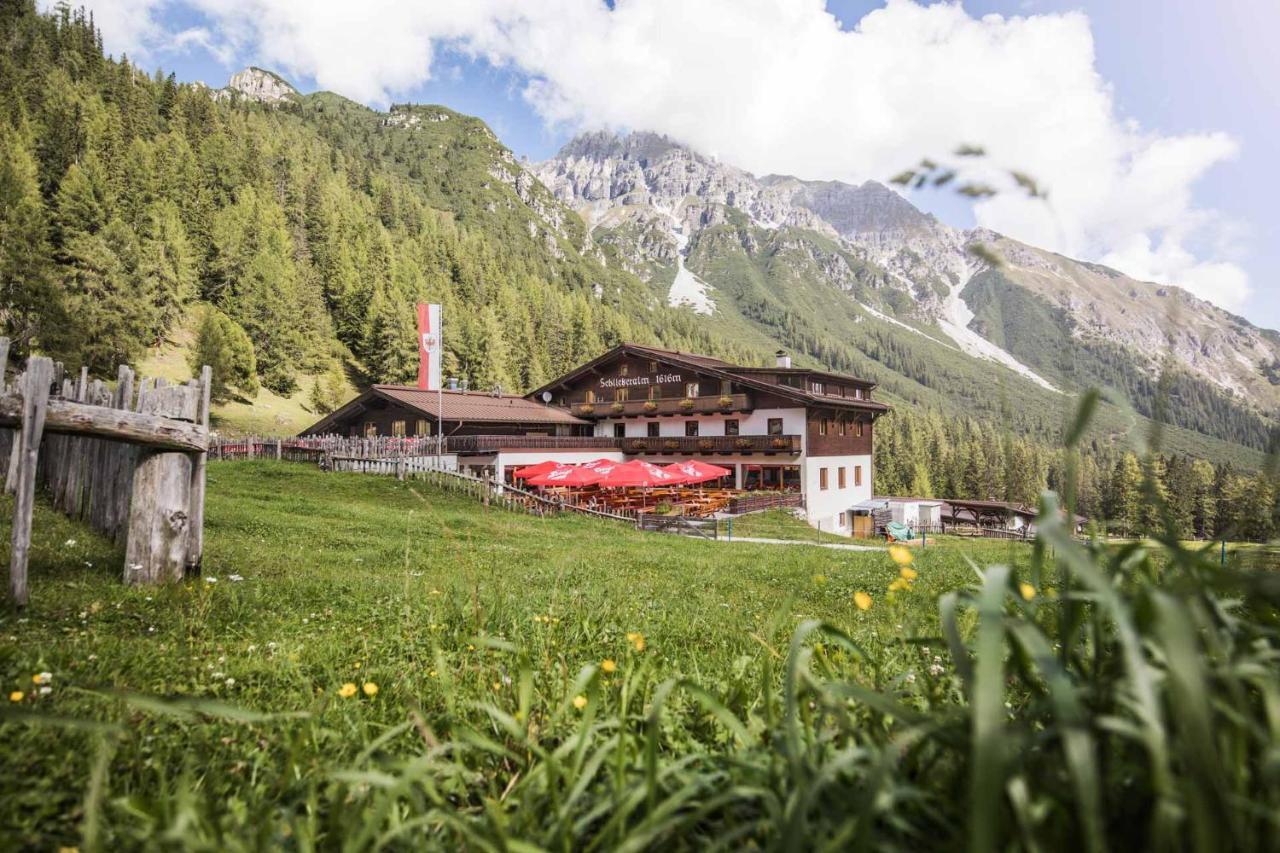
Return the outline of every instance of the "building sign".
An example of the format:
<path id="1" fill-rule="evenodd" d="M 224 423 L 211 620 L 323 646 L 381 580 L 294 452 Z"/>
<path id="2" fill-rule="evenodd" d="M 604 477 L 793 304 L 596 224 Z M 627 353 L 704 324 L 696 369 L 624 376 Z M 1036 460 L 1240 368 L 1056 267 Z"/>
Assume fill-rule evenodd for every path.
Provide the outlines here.
<path id="1" fill-rule="evenodd" d="M 598 382 L 598 387 L 609 389 L 668 384 L 677 384 L 683 381 L 682 374 L 665 373 L 667 374 L 656 374 L 652 376 L 638 376 L 634 377 L 622 376 L 603 378 Z"/>

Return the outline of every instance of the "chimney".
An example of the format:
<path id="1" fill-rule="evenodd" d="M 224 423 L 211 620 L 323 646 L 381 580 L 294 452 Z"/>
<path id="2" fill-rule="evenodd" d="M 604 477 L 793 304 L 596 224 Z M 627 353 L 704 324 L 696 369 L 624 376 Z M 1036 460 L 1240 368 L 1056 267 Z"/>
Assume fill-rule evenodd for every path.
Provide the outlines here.
<path id="1" fill-rule="evenodd" d="M 785 351 L 780 349 L 775 354 L 776 361 L 775 366 L 781 368 L 790 368 L 792 365 L 790 356 Z"/>
<path id="2" fill-rule="evenodd" d="M 459 390 L 459 382 L 457 378 L 451 376 L 448 380 L 448 390 L 453 391 Z"/>
<path id="3" fill-rule="evenodd" d="M 468 391 L 468 380 L 465 378 L 463 378 L 460 383 L 460 390 L 464 393 Z"/>

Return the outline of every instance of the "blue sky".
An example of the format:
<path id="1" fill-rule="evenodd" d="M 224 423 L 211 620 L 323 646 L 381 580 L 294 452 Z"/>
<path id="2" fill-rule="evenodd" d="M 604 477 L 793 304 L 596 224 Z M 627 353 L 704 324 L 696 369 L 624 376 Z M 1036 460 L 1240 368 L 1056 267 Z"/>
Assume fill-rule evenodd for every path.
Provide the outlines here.
<path id="1" fill-rule="evenodd" d="M 1268 327 L 1280 328 L 1280 220 L 1275 211 L 1275 151 L 1280 151 L 1280 66 L 1267 36 L 1280 30 L 1280 3 L 1273 0 L 1022 0 L 969 0 L 958 10 L 859 0 L 830 0 L 826 7 L 846 31 L 863 30 L 862 40 L 838 39 L 824 28 L 816 0 L 759 0 L 734 6 L 722 0 L 672 5 L 673 0 L 627 0 L 625 19 L 586 0 L 565 0 L 544 14 L 524 4 L 486 20 L 476 7 L 396 9 L 381 30 L 362 17 L 319 28 L 320 2 L 299 13 L 283 0 L 89 0 L 105 28 L 108 48 L 216 86 L 247 63 L 278 69 L 303 89 L 329 88 L 380 107 L 390 100 L 440 103 L 484 118 L 511 149 L 534 160 L 549 156 L 580 127 L 654 127 L 753 171 L 784 171 L 814 178 L 886 178 L 900 157 L 933 155 L 949 125 L 1017 140 L 1004 153 L 1009 166 L 1036 163 L 1035 174 L 1061 177 L 1053 217 L 1017 200 L 976 211 L 950 194 L 928 194 L 912 199 L 953 225 L 981 223 L 1069 254 L 1110 262 L 1135 275 L 1181 284 Z M 938 95 L 949 103 L 971 98 L 969 125 L 943 115 L 933 125 L 884 96 L 927 102 L 954 77 L 965 85 Z M 1061 130 L 1023 133 L 1023 125 L 1050 128 L 1060 108 L 1088 142 L 1066 145 Z M 1026 18 L 1032 25 L 982 25 L 988 14 Z M 335 3 L 333 15 L 360 14 Z M 785 125 L 806 125 L 788 137 Z M 754 78 L 755 63 L 769 71 Z"/>

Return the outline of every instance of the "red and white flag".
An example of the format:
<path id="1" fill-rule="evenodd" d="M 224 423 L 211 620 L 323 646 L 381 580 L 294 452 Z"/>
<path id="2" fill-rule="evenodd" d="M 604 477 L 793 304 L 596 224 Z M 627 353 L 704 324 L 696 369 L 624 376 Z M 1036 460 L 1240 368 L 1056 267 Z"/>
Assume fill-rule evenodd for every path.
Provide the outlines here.
<path id="1" fill-rule="evenodd" d="M 441 362 L 442 350 L 441 319 L 441 305 L 420 303 L 416 305 L 417 315 L 420 362 L 417 383 L 418 388 L 426 390 L 437 390 L 441 388 L 442 378 Z"/>

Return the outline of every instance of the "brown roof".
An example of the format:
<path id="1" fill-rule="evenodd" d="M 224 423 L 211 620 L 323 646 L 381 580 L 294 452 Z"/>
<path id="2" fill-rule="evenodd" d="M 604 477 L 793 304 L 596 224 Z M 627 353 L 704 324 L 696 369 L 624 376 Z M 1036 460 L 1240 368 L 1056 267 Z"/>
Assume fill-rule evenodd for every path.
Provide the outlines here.
<path id="1" fill-rule="evenodd" d="M 374 385 L 372 390 L 383 396 L 434 417 L 440 409 L 445 420 L 536 423 L 581 424 L 588 423 L 565 410 L 520 396 L 504 394 L 500 395 L 479 391 L 461 391 L 445 390 L 441 392 L 423 390 L 414 386 Z"/>
<path id="2" fill-rule="evenodd" d="M 485 423 L 552 424 L 578 425 L 591 423 L 573 415 L 564 409 L 546 405 L 538 401 L 515 395 L 494 395 L 489 392 L 444 390 L 440 392 L 423 390 L 413 386 L 377 384 L 305 430 L 303 434 L 321 434 L 346 417 L 368 408 L 371 400 L 380 398 L 406 406 L 434 421 L 441 412 L 444 420 Z"/>

